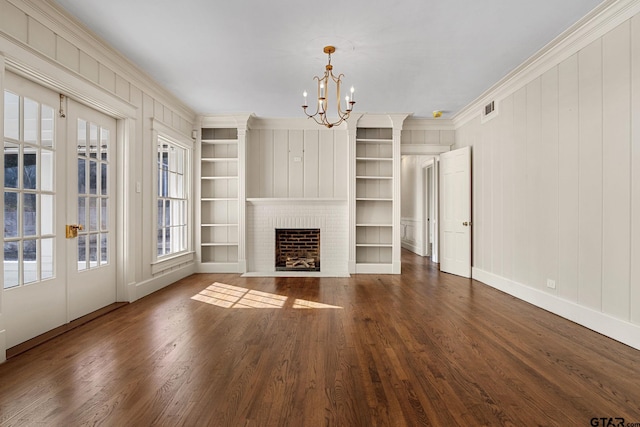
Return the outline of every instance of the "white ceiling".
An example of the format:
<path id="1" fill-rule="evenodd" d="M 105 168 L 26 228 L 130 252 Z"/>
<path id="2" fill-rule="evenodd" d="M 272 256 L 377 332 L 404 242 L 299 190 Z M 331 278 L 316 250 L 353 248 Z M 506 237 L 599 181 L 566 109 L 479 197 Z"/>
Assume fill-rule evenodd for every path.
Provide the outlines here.
<path id="1" fill-rule="evenodd" d="M 54 0 L 60 5 L 198 113 L 229 113 L 252 112 L 261 117 L 302 117 L 303 89 L 315 94 L 313 76 L 322 74 L 328 57 L 321 51 L 325 45 L 334 45 L 338 49 L 332 56 L 334 72 L 343 73 L 346 86 L 356 86 L 356 111 L 372 113 L 413 113 L 413 117 L 430 117 L 433 110 L 445 110 L 444 117 L 450 117 L 598 5 L 602 0 L 348 0 L 340 2 L 315 2 L 300 0 L 240 0 L 228 1 L 194 0 Z"/>

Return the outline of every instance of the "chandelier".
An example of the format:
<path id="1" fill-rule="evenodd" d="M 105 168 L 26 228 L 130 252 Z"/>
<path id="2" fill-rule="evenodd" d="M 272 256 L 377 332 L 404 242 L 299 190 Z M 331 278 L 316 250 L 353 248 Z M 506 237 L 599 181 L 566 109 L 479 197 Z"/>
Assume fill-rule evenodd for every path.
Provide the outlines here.
<path id="1" fill-rule="evenodd" d="M 321 77 L 315 76 L 314 79 L 318 81 L 316 109 L 315 113 L 311 114 L 307 112 L 308 105 L 307 100 L 307 92 L 303 92 L 304 100 L 303 111 L 309 118 L 313 118 L 318 124 L 331 128 L 341 124 L 344 120 L 348 119 L 355 103 L 354 98 L 354 88 L 351 87 L 350 92 L 351 96 L 345 96 L 346 110 L 342 110 L 340 93 L 341 83 L 341 79 L 344 75 L 340 73 L 337 77 L 332 73 L 333 67 L 331 64 L 331 55 L 337 49 L 333 46 L 326 46 L 323 50 L 328 56 L 328 64 L 326 65 L 324 75 Z M 332 123 L 328 120 L 329 108 L 328 98 L 329 90 L 329 85 L 332 80 L 336 87 L 336 100 L 338 120 Z"/>

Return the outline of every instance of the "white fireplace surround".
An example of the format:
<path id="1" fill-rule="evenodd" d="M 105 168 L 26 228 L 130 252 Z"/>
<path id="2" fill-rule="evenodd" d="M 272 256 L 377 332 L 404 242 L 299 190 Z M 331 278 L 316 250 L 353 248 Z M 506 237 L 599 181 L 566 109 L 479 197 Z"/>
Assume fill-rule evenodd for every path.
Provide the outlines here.
<path id="1" fill-rule="evenodd" d="M 325 199 L 248 199 L 246 213 L 246 240 L 247 276 L 307 276 L 348 277 L 348 230 L 349 222 L 347 200 Z M 321 272 L 276 272 L 275 267 L 275 228 L 320 228 L 320 248 Z"/>

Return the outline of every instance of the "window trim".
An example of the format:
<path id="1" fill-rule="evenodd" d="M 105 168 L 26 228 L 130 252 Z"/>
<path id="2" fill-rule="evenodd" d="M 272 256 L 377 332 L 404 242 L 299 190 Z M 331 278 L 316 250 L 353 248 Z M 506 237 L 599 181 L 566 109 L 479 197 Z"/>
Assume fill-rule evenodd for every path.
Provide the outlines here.
<path id="1" fill-rule="evenodd" d="M 192 195 L 193 191 L 193 173 L 194 143 L 187 137 L 179 133 L 173 129 L 152 118 L 153 164 L 154 162 L 153 171 L 153 219 L 151 224 L 154 242 L 152 248 L 151 269 L 153 274 L 172 268 L 185 263 L 194 262 L 195 257 L 193 233 L 194 227 L 194 216 L 193 199 Z M 158 163 L 157 159 L 158 151 L 157 147 L 159 138 L 164 139 L 175 145 L 185 149 L 185 177 L 184 181 L 185 189 L 185 200 L 187 200 L 187 242 L 186 249 L 182 251 L 159 256 L 157 252 L 158 236 L 158 228 L 157 224 L 158 218 L 157 208 L 158 194 Z"/>

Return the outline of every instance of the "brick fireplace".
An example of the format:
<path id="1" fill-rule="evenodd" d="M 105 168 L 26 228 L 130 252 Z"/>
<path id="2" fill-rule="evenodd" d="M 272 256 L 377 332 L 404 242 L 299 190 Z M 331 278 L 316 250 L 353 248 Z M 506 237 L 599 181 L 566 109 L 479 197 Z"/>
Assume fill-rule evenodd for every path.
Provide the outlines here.
<path id="1" fill-rule="evenodd" d="M 275 231 L 275 265 L 276 271 L 320 271 L 320 229 L 316 228 L 311 229 L 285 229 L 277 228 Z"/>
<path id="2" fill-rule="evenodd" d="M 247 270 L 246 276 L 329 277 L 349 277 L 348 267 L 349 215 L 347 200 L 281 199 L 249 199 L 247 205 L 247 250 L 246 254 Z M 277 271 L 275 265 L 275 245 L 276 229 L 319 229 L 321 235 L 320 256 L 322 264 L 322 271 Z"/>

